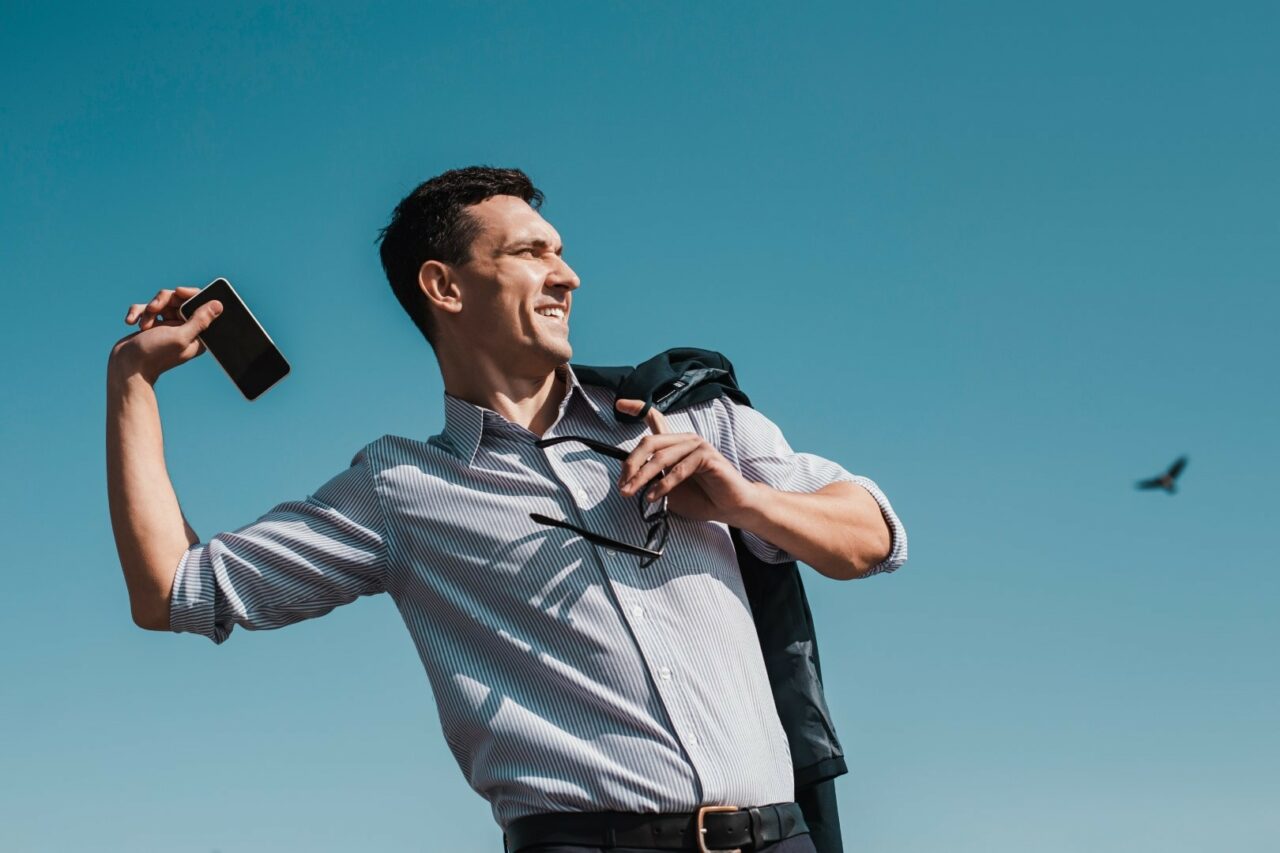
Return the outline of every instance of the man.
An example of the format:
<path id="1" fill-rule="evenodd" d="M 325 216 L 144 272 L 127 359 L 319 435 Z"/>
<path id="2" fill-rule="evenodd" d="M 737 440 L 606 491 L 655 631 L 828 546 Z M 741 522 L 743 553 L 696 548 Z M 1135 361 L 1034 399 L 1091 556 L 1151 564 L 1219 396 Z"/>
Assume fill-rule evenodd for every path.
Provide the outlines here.
<path id="1" fill-rule="evenodd" d="M 154 384 L 162 373 L 204 352 L 198 337 L 221 307 L 210 302 L 184 323 L 176 307 L 198 289 L 161 290 L 150 303 L 131 305 L 124 320 L 140 327 L 115 345 L 109 363 L 108 472 L 112 519 L 135 622 L 146 629 L 198 632 L 221 644 L 235 627 L 275 628 L 325 613 L 362 595 L 389 592 L 405 620 L 432 684 L 447 742 L 470 785 L 489 801 L 511 847 L 558 843 L 557 850 L 730 848 L 796 853 L 813 849 L 796 814 L 789 750 L 772 698 L 728 528 L 738 528 L 752 553 L 770 563 L 800 559 L 831 578 L 848 579 L 896 569 L 907 559 L 905 531 L 876 484 L 816 455 L 793 452 L 776 426 L 757 411 L 723 397 L 627 424 L 614 417 L 612 391 L 580 383 L 570 365 L 569 322 L 580 280 L 564 259 L 560 235 L 537 211 L 543 196 L 520 170 L 475 167 L 443 172 L 400 202 L 381 238 L 382 263 L 398 299 L 434 349 L 444 381 L 445 429 L 429 439 L 386 435 L 361 448 L 347 468 L 304 499 L 281 503 L 253 523 L 202 542 L 183 516 L 166 473 Z M 666 544 L 651 542 L 652 518 L 643 508 L 667 506 Z M 625 450 L 619 462 L 578 439 Z M 639 414 L 641 401 L 618 401 L 618 411 Z"/>

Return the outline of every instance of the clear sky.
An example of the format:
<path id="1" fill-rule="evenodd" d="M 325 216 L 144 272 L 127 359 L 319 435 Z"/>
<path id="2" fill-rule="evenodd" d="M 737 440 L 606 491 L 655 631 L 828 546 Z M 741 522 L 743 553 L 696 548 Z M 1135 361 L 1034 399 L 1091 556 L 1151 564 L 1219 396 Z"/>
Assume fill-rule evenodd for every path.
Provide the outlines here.
<path id="1" fill-rule="evenodd" d="M 798 448 L 829 457 L 881 484 L 910 531 L 911 560 L 899 573 L 840 584 L 805 568 L 835 717 L 853 768 L 838 784 L 848 849 L 889 853 L 1274 850 L 1280 845 L 1280 688 L 1277 681 L 1277 373 L 1280 267 L 1280 7 L 1270 3 L 646 3 L 277 5 L 155 3 L 150 5 L 6 3 L 0 36 L 0 265 L 10 330 L 3 338 L 5 617 L 0 623 L 0 849 L 59 851 L 499 851 L 499 831 L 445 748 L 426 677 L 392 601 L 380 595 L 276 632 L 237 631 L 226 644 L 134 628 L 109 523 L 104 466 L 105 365 L 128 306 L 165 288 L 229 277 L 294 365 L 289 379 L 249 404 L 207 355 L 159 381 L 169 475 L 201 539 L 250 522 L 278 502 L 308 495 L 383 433 L 426 438 L 442 427 L 442 384 L 430 350 L 397 304 L 379 268 L 374 240 L 401 195 L 440 170 L 474 164 L 522 167 L 536 182 L 583 285 L 574 298 L 575 361 L 630 364 L 671 346 L 711 347 L 732 358 L 744 388 Z M 1133 489 L 1184 452 L 1191 456 L 1177 496 Z"/>

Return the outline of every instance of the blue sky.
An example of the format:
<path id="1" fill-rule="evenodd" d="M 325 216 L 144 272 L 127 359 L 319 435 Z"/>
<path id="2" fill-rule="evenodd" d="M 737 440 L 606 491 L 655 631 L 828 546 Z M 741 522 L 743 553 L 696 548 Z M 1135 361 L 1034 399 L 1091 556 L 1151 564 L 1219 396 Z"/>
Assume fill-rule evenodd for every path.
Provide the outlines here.
<path id="1" fill-rule="evenodd" d="M 277 632 L 237 632 L 226 645 L 133 627 L 107 514 L 103 431 L 105 362 L 128 306 L 164 288 L 230 277 L 293 364 L 293 375 L 250 405 L 207 356 L 163 377 L 158 386 L 170 474 L 189 521 L 205 540 L 315 489 L 383 433 L 427 437 L 441 427 L 441 380 L 431 354 L 381 276 L 374 239 L 398 199 L 421 179 L 469 163 L 521 167 L 534 178 L 583 284 L 575 298 L 575 361 L 632 363 L 673 345 L 715 348 L 732 358 L 744 387 L 797 448 L 830 457 L 880 483 L 910 531 L 911 562 L 897 574 L 840 584 L 806 569 L 835 716 L 852 761 L 838 788 L 849 849 L 894 852 L 1274 850 L 1280 842 L 1280 690 L 1276 679 L 1277 343 L 1280 273 L 1280 75 L 1275 4 L 950 4 L 570 3 L 549 4 L 201 5 L 8 4 L 0 37 L 0 267 L 7 298 L 3 511 L 9 603 L 1 629 L 0 848 L 16 850 L 500 850 L 487 805 L 467 787 L 443 742 L 426 678 L 392 602 L 381 595 Z M 1183 452 L 1191 456 L 1178 496 L 1133 490 Z"/>

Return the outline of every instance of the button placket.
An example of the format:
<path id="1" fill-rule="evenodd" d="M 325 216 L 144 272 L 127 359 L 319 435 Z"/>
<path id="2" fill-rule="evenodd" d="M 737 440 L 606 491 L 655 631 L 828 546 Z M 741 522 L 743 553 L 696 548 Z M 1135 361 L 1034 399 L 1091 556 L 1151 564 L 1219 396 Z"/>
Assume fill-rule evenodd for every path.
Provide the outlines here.
<path id="1" fill-rule="evenodd" d="M 672 660 L 672 651 L 665 647 L 661 632 L 650 631 L 654 611 L 649 602 L 642 604 L 633 597 L 620 594 L 618 599 L 627 622 L 631 627 L 642 657 L 650 672 L 654 688 L 671 724 L 671 735 L 686 751 L 691 769 L 701 786 L 718 784 L 714 766 L 706 766 L 700 746 L 702 739 L 697 732 L 698 718 L 679 679 L 675 678 L 671 666 L 658 664 L 659 660 Z"/>
<path id="2" fill-rule="evenodd" d="M 673 741 L 686 751 L 689 767 L 701 788 L 715 778 L 715 766 L 708 766 L 698 728 L 700 721 L 684 685 L 674 674 L 670 666 L 660 662 L 673 660 L 672 650 L 666 647 L 660 619 L 656 622 L 653 604 L 661 598 L 645 598 L 632 576 L 637 574 L 635 557 L 613 548 L 601 547 L 592 549 L 614 595 L 623 623 L 630 629 L 658 700 L 664 709 Z M 578 461 L 566 463 L 560 454 L 549 452 L 545 456 L 564 489 L 564 498 L 583 526 L 591 528 L 589 516 L 605 513 L 605 506 L 619 499 L 610 476 L 597 482 L 596 471 Z M 603 487 L 604 500 L 590 508 L 586 507 L 592 491 L 599 496 Z M 625 511 L 634 512 L 634 507 L 628 505 Z M 579 485 L 585 478 L 588 488 Z"/>
<path id="3" fill-rule="evenodd" d="M 555 480 L 559 483 L 566 505 L 566 515 L 579 525 L 590 528 L 592 510 L 590 494 L 575 475 L 587 476 L 588 468 L 583 462 L 567 462 L 563 457 L 568 451 L 557 447 L 536 451 L 549 467 Z M 601 553 L 598 549 L 592 548 L 598 558 Z M 599 560 L 603 568 L 608 569 L 603 564 L 604 560 Z"/>

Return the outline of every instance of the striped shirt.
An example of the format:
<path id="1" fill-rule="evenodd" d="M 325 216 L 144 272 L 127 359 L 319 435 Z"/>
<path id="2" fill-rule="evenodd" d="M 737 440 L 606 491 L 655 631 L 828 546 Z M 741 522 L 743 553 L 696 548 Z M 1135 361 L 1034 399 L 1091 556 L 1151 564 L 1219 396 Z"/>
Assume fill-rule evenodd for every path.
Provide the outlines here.
<path id="1" fill-rule="evenodd" d="M 639 557 L 592 544 L 571 531 L 537 524 L 530 511 L 566 520 L 619 541 L 642 544 L 646 536 L 635 496 L 623 497 L 617 489 L 621 463 L 570 441 L 540 450 L 534 433 L 493 411 L 445 394 L 445 429 L 425 441 L 387 434 L 358 450 L 350 466 L 304 499 L 280 503 L 253 523 L 189 547 L 177 567 L 171 602 L 171 630 L 198 633 L 222 644 L 237 624 L 251 630 L 276 628 L 321 615 L 362 595 L 389 592 L 405 621 L 432 686 L 446 740 L 469 784 L 489 802 L 500 827 L 526 814 L 571 811 L 689 812 L 706 803 L 752 806 L 794 799 L 789 748 L 775 708 L 729 530 L 723 523 L 695 521 L 673 514 L 663 556 L 644 569 Z M 893 571 L 908 557 L 905 531 L 877 484 L 822 457 L 793 451 L 776 425 L 759 412 L 723 397 L 665 415 L 672 432 L 697 432 L 750 480 L 791 492 L 812 492 L 834 481 L 855 481 L 873 495 L 892 531 L 892 553 L 872 571 Z M 616 422 L 611 389 L 581 385 L 568 364 L 557 370 L 567 389 L 547 437 L 578 434 L 631 450 L 648 431 L 647 425 Z M 745 545 L 767 563 L 795 557 L 744 530 Z"/>

